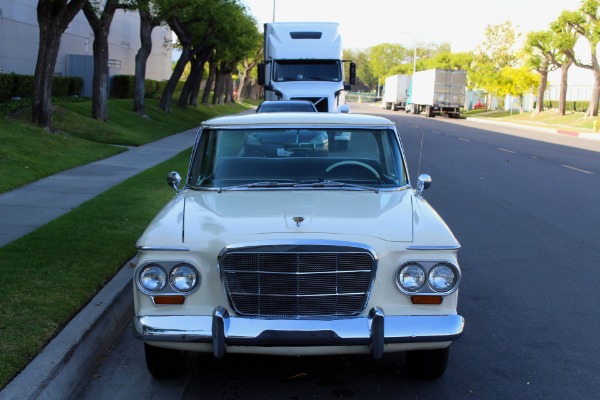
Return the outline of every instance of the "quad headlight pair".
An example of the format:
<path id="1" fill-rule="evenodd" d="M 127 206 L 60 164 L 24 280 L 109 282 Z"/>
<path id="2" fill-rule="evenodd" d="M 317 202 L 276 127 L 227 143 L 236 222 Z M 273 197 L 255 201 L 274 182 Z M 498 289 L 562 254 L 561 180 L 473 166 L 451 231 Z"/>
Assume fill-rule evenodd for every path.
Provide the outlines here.
<path id="1" fill-rule="evenodd" d="M 199 273 L 192 265 L 185 263 L 181 263 L 170 265 L 153 263 L 145 266 L 140 269 L 138 275 L 138 285 L 141 290 L 149 294 L 155 294 L 159 292 L 165 293 L 166 292 L 187 293 L 191 292 L 198 286 L 200 279 Z"/>
<path id="2" fill-rule="evenodd" d="M 418 262 L 410 262 L 402 265 L 398 270 L 396 276 L 396 282 L 399 289 L 406 294 L 413 294 L 417 293 L 422 294 L 431 293 L 438 294 L 449 294 L 457 288 L 460 277 L 460 273 L 457 267 L 449 263 L 443 262 L 438 263 L 428 262 L 416 263 Z"/>

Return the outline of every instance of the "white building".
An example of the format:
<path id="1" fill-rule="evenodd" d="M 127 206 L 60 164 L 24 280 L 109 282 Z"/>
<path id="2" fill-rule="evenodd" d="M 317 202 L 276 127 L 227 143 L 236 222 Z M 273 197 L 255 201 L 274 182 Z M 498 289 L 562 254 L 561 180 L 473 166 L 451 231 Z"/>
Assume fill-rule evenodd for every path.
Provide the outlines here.
<path id="1" fill-rule="evenodd" d="M 27 75 L 33 75 L 35 71 L 39 41 L 39 30 L 37 20 L 37 0 L 0 0 L 0 73 L 11 73 Z M 91 96 L 93 65 L 93 32 L 84 15 L 81 11 L 69 25 L 62 37 L 55 72 L 56 76 L 81 76 L 84 80 L 83 96 Z M 109 38 L 109 75 L 134 75 L 135 57 L 141 44 L 139 34 L 140 19 L 137 11 L 126 12 L 117 9 L 111 26 Z M 146 78 L 160 81 L 169 79 L 172 69 L 172 33 L 167 27 L 156 27 L 152 34 L 153 49 L 147 63 Z"/>

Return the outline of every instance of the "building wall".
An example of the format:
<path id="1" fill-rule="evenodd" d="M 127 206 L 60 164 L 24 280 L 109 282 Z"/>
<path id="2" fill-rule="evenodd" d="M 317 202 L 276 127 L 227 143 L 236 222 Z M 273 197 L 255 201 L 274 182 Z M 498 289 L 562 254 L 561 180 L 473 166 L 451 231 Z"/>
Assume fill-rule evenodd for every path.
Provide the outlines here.
<path id="1" fill-rule="evenodd" d="M 37 21 L 37 0 L 0 0 L 0 73 L 34 74 L 39 42 L 39 31 Z M 137 11 L 126 12 L 118 9 L 112 22 L 109 40 L 110 75 L 121 74 L 134 76 L 135 56 L 140 46 L 139 30 L 140 20 Z M 67 76 L 67 56 L 71 54 L 80 55 L 92 55 L 94 35 L 83 13 L 79 12 L 63 35 L 55 70 L 56 75 Z M 153 48 L 147 64 L 146 78 L 160 81 L 169 79 L 172 69 L 172 32 L 164 27 L 156 27 L 152 33 Z"/>

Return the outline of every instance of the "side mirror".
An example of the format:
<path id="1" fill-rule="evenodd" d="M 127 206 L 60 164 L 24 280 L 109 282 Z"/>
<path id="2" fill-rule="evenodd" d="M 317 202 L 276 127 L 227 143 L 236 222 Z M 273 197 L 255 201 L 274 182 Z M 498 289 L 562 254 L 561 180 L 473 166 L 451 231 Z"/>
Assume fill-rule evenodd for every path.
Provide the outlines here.
<path id="1" fill-rule="evenodd" d="M 417 192 L 420 196 L 422 192 L 430 187 L 432 180 L 430 176 L 426 174 L 422 174 L 418 176 Z"/>
<path id="2" fill-rule="evenodd" d="M 348 80 L 351 85 L 357 84 L 356 83 L 356 64 L 352 62 L 351 61 L 349 68 L 349 78 Z"/>
<path id="3" fill-rule="evenodd" d="M 180 190 L 179 187 L 181 183 L 181 177 L 178 172 L 174 171 L 171 171 L 167 176 L 167 181 L 168 185 L 174 188 L 177 194 Z"/>
<path id="4" fill-rule="evenodd" d="M 262 86 L 264 86 L 266 81 L 265 76 L 266 69 L 266 65 L 264 62 L 257 65 L 258 71 L 258 84 Z"/>
<path id="5" fill-rule="evenodd" d="M 337 112 L 342 113 L 350 113 L 350 108 L 347 104 L 343 104 L 338 108 Z"/>

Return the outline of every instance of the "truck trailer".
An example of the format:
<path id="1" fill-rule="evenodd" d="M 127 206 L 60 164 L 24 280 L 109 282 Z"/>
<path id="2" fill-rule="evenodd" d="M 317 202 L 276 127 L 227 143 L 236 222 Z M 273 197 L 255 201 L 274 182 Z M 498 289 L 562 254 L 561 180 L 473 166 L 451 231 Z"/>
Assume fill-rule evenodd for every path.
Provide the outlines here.
<path id="1" fill-rule="evenodd" d="M 319 112 L 337 112 L 350 110 L 345 101 L 345 93 L 355 81 L 356 67 L 354 63 L 350 63 L 350 74 L 346 83 L 344 75 L 342 42 L 338 23 L 330 22 L 274 22 L 264 24 L 264 60 L 258 67 L 258 83 L 264 86 L 264 100 L 310 100 Z"/>
<path id="2" fill-rule="evenodd" d="M 454 117 L 458 118 L 465 101 L 466 77 L 466 71 L 462 70 L 438 69 L 432 69 L 428 70 L 415 72 L 413 76 L 406 111 L 418 114 L 424 111 L 427 117 L 434 117 L 438 115 L 446 114 L 450 117 Z"/>
<path id="3" fill-rule="evenodd" d="M 382 100 L 382 107 L 385 109 L 390 109 L 394 111 L 406 108 L 411 80 L 411 76 L 407 75 L 398 74 L 389 77 L 385 79 L 384 92 Z"/>

